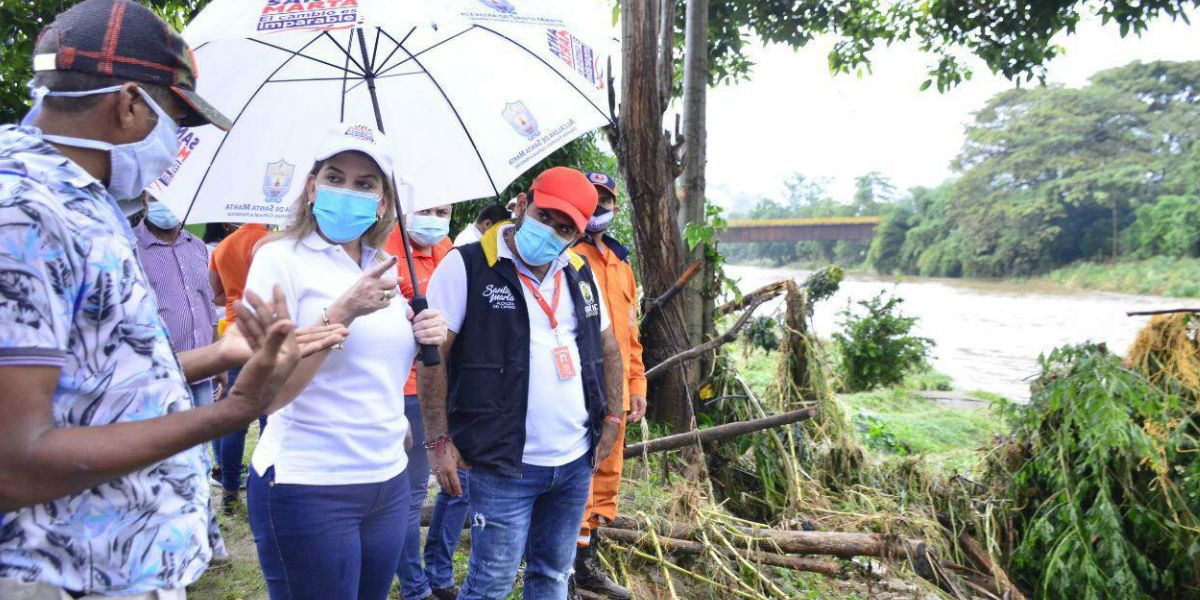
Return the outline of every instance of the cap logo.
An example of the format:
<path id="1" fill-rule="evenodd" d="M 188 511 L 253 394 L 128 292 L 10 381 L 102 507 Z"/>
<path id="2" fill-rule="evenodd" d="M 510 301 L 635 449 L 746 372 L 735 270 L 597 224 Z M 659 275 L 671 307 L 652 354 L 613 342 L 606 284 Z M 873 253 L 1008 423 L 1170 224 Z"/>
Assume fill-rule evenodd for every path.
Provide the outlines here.
<path id="1" fill-rule="evenodd" d="M 372 144 L 376 143 L 373 130 L 368 127 L 360 125 L 355 125 L 346 130 L 345 135 Z"/>
<path id="2" fill-rule="evenodd" d="M 597 173 L 590 173 L 589 176 L 590 181 L 594 184 L 609 185 L 610 181 L 607 175 L 601 173 L 595 172 Z"/>

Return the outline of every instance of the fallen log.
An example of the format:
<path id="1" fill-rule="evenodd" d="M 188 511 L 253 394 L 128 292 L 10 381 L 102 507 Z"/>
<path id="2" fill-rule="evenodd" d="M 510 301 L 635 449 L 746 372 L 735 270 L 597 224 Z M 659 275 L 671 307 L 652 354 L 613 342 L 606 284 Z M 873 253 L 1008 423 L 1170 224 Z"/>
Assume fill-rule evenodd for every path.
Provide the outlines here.
<path id="1" fill-rule="evenodd" d="M 916 539 L 904 540 L 880 534 L 841 532 L 807 531 L 793 531 L 759 528 L 735 527 L 742 536 L 731 537 L 730 542 L 740 547 L 753 546 L 784 554 L 815 554 L 849 558 L 857 556 L 865 556 L 883 558 L 896 558 L 922 555 L 924 542 Z M 636 521 L 625 517 L 619 517 L 600 530 L 605 536 L 611 530 L 642 532 L 646 526 Z M 671 523 L 665 535 L 672 538 L 694 540 L 696 534 L 693 528 L 679 523 Z"/>
<path id="2" fill-rule="evenodd" d="M 724 344 L 734 341 L 741 330 L 746 326 L 754 312 L 768 298 L 761 298 L 750 304 L 736 322 L 724 333 L 709 341 L 670 357 L 647 369 L 644 374 L 648 380 L 664 372 L 666 368 L 681 362 L 699 357 Z"/>
<path id="3" fill-rule="evenodd" d="M 969 534 L 964 533 L 959 536 L 960 546 L 970 557 L 980 565 L 995 579 L 995 583 L 1002 595 L 1013 600 L 1026 600 L 1025 596 L 1011 581 L 1004 570 L 995 564 L 986 550 Z"/>
<path id="4" fill-rule="evenodd" d="M 737 555 L 757 564 L 782 567 L 802 571 L 818 573 L 833 576 L 845 575 L 842 567 L 837 562 L 751 550 L 739 551 Z M 669 537 L 658 537 L 657 541 L 664 551 L 682 554 L 700 555 L 710 550 L 724 556 L 734 556 L 730 550 L 718 547 L 711 547 L 699 542 Z M 603 535 L 608 538 L 630 544 L 653 546 L 651 538 L 642 532 L 624 529 L 609 528 L 602 528 Z"/>
<path id="5" fill-rule="evenodd" d="M 732 423 L 659 438 L 642 443 L 626 446 L 624 450 L 624 458 L 628 460 L 645 454 L 661 452 L 683 448 L 689 446 L 736 437 L 750 433 L 814 418 L 816 408 L 806 408 L 759 419 Z"/>
<path id="6" fill-rule="evenodd" d="M 750 293 L 743 295 L 741 299 L 732 301 L 721 306 L 716 310 L 719 316 L 727 315 L 742 309 L 754 302 L 761 300 L 764 301 L 772 299 L 783 293 L 786 289 L 789 280 L 780 280 L 762 287 Z"/>
<path id="7" fill-rule="evenodd" d="M 1144 310 L 1145 311 L 1130 311 L 1126 313 L 1128 317 L 1143 316 L 1149 316 L 1184 313 L 1200 313 L 1200 308 L 1174 308 L 1172 309 Z"/>

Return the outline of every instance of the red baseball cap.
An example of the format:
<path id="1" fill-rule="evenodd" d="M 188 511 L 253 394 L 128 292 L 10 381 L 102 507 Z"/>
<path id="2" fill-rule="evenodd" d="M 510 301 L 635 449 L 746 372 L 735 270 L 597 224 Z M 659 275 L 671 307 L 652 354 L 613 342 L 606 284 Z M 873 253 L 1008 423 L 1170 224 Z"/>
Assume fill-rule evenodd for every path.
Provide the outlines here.
<path id="1" fill-rule="evenodd" d="M 585 232 L 587 224 L 598 204 L 598 193 L 593 183 L 580 171 L 566 167 L 554 167 L 539 174 L 532 184 L 533 205 L 543 209 L 561 211 L 571 218 L 579 232 Z"/>

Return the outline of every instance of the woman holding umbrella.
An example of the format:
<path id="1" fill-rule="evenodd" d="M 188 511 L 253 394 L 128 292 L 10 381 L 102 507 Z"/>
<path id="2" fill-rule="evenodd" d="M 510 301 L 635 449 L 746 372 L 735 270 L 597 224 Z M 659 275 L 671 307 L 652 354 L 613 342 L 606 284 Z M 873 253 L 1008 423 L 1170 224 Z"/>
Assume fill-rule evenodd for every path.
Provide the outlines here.
<path id="1" fill-rule="evenodd" d="M 347 598 L 384 600 L 400 560 L 410 507 L 405 440 L 410 428 L 404 413 L 407 369 L 396 366 L 412 364 L 418 344 L 440 344 L 447 336 L 442 314 L 427 310 L 413 317 L 406 301 L 397 295 L 396 259 L 379 250 L 397 222 L 392 160 L 382 134 L 366 125 L 341 124 L 322 142 L 286 230 L 267 240 L 255 255 L 246 288 L 259 291 L 279 284 L 298 322 L 339 323 L 351 329 L 344 346 L 303 360 L 281 390 L 279 405 L 295 400 L 274 414 L 251 460 L 248 502 L 252 529 L 272 600 Z"/>

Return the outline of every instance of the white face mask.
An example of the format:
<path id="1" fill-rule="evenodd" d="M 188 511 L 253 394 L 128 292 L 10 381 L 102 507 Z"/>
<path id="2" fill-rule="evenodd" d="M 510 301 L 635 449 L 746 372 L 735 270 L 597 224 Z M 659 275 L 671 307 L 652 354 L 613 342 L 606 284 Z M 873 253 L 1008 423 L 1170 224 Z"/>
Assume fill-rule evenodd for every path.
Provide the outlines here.
<path id="1" fill-rule="evenodd" d="M 178 152 L 177 125 L 145 91 L 138 89 L 146 103 L 157 114 L 157 121 L 153 130 L 141 141 L 117 145 L 102 141 L 54 135 L 43 135 L 45 140 L 68 146 L 106 151 L 110 154 L 110 169 L 108 191 L 119 200 L 135 199 L 173 164 Z M 77 97 L 114 93 L 120 91 L 121 85 L 92 91 L 62 92 L 35 90 L 35 98 L 38 103 L 30 112 L 40 111 L 40 101 L 44 96 Z"/>

